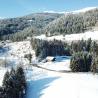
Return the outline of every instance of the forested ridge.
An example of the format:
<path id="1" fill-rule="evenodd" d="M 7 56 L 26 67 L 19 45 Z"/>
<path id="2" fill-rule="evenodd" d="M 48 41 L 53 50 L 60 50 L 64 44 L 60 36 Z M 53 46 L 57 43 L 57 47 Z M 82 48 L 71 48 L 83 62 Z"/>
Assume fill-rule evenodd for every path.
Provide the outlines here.
<path id="1" fill-rule="evenodd" d="M 33 13 L 35 14 L 31 14 L 26 16 L 14 18 L 5 19 L 1 19 L 0 22 L 0 35 L 1 39 L 7 40 L 5 39 L 12 39 L 12 41 L 14 36 L 14 40 L 16 37 L 16 41 L 18 36 L 19 38 L 22 34 L 22 36 L 25 40 L 25 37 L 23 36 L 27 36 L 31 34 L 32 33 L 32 36 L 34 32 L 32 32 L 34 31 L 39 31 L 37 30 L 41 31 L 38 29 L 41 29 L 45 26 L 50 22 L 57 18 L 58 18 L 63 14 L 51 13 Z M 35 32 L 36 33 L 38 34 L 38 32 Z"/>
<path id="2" fill-rule="evenodd" d="M 50 13 L 36 13 L 22 17 L 15 18 L 5 19 L 0 20 L 0 39 L 3 40 L 9 39 L 15 41 L 23 40 L 30 36 L 41 34 L 46 34 L 48 36 L 63 34 L 63 35 L 77 33 L 82 33 L 86 31 L 91 30 L 95 27 L 98 27 L 98 10 L 97 8 L 88 11 L 84 13 L 70 13 L 66 14 Z"/>
<path id="3" fill-rule="evenodd" d="M 57 19 L 52 22 L 51 22 L 43 29 L 43 33 L 44 31 L 46 35 L 49 36 L 63 34 L 63 35 L 77 33 L 82 33 L 88 30 L 90 30 L 94 28 L 92 27 L 98 26 L 98 9 L 95 9 L 88 11 L 84 13 L 80 13 L 76 14 L 71 13 L 67 15 L 66 14 Z"/>

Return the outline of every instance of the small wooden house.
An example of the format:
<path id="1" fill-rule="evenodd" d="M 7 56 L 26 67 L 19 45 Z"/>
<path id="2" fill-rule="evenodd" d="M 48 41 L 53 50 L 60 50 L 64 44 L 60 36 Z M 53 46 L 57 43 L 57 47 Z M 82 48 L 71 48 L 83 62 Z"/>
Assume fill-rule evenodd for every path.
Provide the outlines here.
<path id="1" fill-rule="evenodd" d="M 51 56 L 47 56 L 46 58 L 46 62 L 50 62 L 55 61 L 56 58 Z"/>

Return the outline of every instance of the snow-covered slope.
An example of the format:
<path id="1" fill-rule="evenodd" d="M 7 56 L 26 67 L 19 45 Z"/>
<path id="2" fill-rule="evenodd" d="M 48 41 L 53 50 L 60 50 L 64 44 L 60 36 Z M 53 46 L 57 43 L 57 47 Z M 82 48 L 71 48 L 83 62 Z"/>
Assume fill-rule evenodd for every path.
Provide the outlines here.
<path id="1" fill-rule="evenodd" d="M 47 37 L 44 35 L 38 36 L 35 38 L 46 40 L 55 40 L 53 39 L 60 40 L 69 41 L 67 42 L 71 41 L 82 40 L 82 39 L 87 40 L 90 38 L 93 40 L 98 40 L 98 31 L 91 30 L 93 31 L 88 31 L 84 33 L 72 34 L 68 34 L 64 36 L 62 35 L 55 36 Z"/>
<path id="2" fill-rule="evenodd" d="M 84 13 L 91 10 L 97 9 L 98 7 L 85 7 L 87 8 L 78 9 L 80 10 L 68 11 L 61 11 L 63 12 L 54 11 L 50 10 L 52 11 L 44 11 L 44 13 L 57 13 L 64 14 L 68 14 L 72 13 L 73 14 Z"/>
<path id="3" fill-rule="evenodd" d="M 82 12 L 83 13 L 88 11 L 91 10 L 98 8 L 98 7 L 88 7 L 78 10 L 72 11 L 72 13 L 81 13 Z"/>
<path id="4" fill-rule="evenodd" d="M 60 12 L 56 11 L 48 10 L 50 11 L 44 11 L 44 13 L 56 13 L 63 14 L 67 12 L 64 11 Z"/>
<path id="5" fill-rule="evenodd" d="M 98 31 L 88 31 L 88 32 L 77 34 L 73 34 L 67 35 L 65 36 L 65 40 L 69 41 L 78 40 L 82 40 L 82 39 L 86 40 L 90 38 L 93 40 L 98 40 Z"/>
<path id="6" fill-rule="evenodd" d="M 34 58 L 35 60 L 35 53 L 32 49 L 30 43 L 30 41 L 21 41 L 23 42 L 18 42 L 6 43 L 4 46 L 5 51 L 0 53 L 0 59 L 4 59 L 2 60 L 6 59 L 6 60 L 11 62 L 12 64 L 10 65 L 19 65 L 17 64 L 22 63 L 24 65 L 28 64 L 28 60 L 25 58 L 24 57 L 25 54 L 27 54 L 31 53 L 33 57 L 32 61 Z"/>
<path id="7" fill-rule="evenodd" d="M 94 75 L 90 73 L 66 73 L 56 72 L 48 71 L 43 69 L 31 68 L 35 71 L 30 70 L 27 74 L 29 78 L 28 81 L 28 88 L 26 96 L 26 98 L 67 98 L 65 97 L 70 98 L 97 98 L 98 96 L 98 75 Z M 46 66 L 48 66 L 50 68 L 49 66 L 51 66 L 47 64 Z M 60 66 L 60 64 L 58 67 L 59 70 Z"/>
<path id="8" fill-rule="evenodd" d="M 14 55 L 20 57 L 24 57 L 24 55 L 30 53 L 34 54 L 34 50 L 33 52 L 29 41 L 23 41 L 21 42 L 16 42 L 7 44 L 6 46 L 10 48 L 8 49 L 10 49 L 8 53 L 11 54 L 13 54 L 14 57 Z"/>

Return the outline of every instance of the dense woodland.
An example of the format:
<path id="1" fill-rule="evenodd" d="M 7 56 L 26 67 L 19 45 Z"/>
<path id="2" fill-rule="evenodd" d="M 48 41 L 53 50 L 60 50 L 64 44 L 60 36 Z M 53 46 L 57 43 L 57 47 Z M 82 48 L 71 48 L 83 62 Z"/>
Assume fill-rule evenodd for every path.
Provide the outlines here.
<path id="1" fill-rule="evenodd" d="M 88 41 L 83 41 L 83 40 L 78 43 L 77 42 L 77 46 L 75 42 L 74 46 L 73 44 L 74 48 L 73 49 L 74 51 L 72 55 L 71 61 L 70 64 L 70 69 L 71 67 L 72 71 L 77 72 L 86 72 L 91 71 L 95 73 L 96 72 L 98 72 L 98 43 L 94 41 L 93 42 L 90 38 Z M 76 46 L 77 48 L 75 49 Z"/>
<path id="2" fill-rule="evenodd" d="M 66 15 L 66 14 L 57 19 L 52 22 L 49 23 L 43 30 L 46 34 L 48 36 L 63 34 L 63 35 L 77 33 L 82 33 L 86 31 L 87 30 L 89 30 L 96 26 L 98 22 L 98 9 L 93 9 L 95 10 L 88 11 L 84 13 L 74 14 L 71 13 Z"/>
<path id="3" fill-rule="evenodd" d="M 22 67 L 18 67 L 16 70 L 12 68 L 10 72 L 8 71 L 6 72 L 3 80 L 3 84 L 1 88 L 0 86 L 0 98 L 23 98 L 23 96 L 24 96 L 26 92 L 26 87 L 27 89 L 26 84 L 26 80 L 24 72 Z"/>
<path id="4" fill-rule="evenodd" d="M 35 34 L 36 34 L 40 33 L 35 31 L 39 31 L 39 29 L 41 29 L 45 26 L 50 22 L 56 19 L 57 18 L 58 18 L 63 14 L 51 13 L 36 13 L 22 17 L 13 18 L 7 19 L 1 19 L 0 22 L 0 39 L 3 40 L 9 39 L 14 40 L 21 40 L 20 37 L 24 37 L 22 38 L 24 39 L 28 36 Z"/>
<path id="5" fill-rule="evenodd" d="M 66 55 L 70 55 L 70 50 L 67 44 L 61 41 L 55 40 L 51 41 L 36 39 L 35 38 L 31 40 L 31 43 L 32 47 L 35 51 L 37 57 L 44 58 L 48 56 L 57 56 L 60 55 L 58 56 Z"/>

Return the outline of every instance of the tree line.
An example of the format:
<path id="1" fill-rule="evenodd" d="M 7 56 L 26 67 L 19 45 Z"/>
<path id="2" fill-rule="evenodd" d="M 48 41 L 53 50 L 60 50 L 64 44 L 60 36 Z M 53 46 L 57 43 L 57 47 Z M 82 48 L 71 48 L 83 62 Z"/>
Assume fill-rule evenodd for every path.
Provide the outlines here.
<path id="1" fill-rule="evenodd" d="M 51 41 L 43 40 L 32 38 L 31 41 L 32 48 L 34 49 L 37 57 L 44 58 L 48 56 L 59 56 L 57 55 L 62 56 L 67 55 L 71 55 L 70 52 L 70 50 L 69 45 L 64 42 L 56 40 Z"/>
<path id="2" fill-rule="evenodd" d="M 63 55 L 67 55 L 69 56 L 77 52 L 86 51 L 86 52 L 95 53 L 98 55 L 98 46 L 97 42 L 91 40 L 91 38 L 90 38 L 87 40 L 80 40 L 77 42 L 73 42 L 75 41 L 71 42 L 71 44 L 68 43 L 60 40 L 55 40 L 55 39 L 50 41 L 44 40 L 33 38 L 31 40 L 31 45 L 32 47 L 35 51 L 37 57 L 39 56 L 43 57 L 50 56 Z"/>

